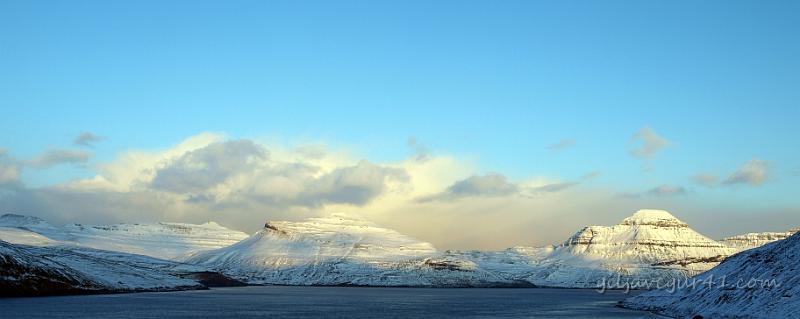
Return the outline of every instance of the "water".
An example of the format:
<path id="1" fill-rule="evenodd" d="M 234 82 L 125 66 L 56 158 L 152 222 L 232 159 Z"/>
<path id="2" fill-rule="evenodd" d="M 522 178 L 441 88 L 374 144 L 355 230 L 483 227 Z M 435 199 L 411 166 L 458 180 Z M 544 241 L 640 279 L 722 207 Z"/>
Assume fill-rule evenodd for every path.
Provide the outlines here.
<path id="1" fill-rule="evenodd" d="M 480 289 L 382 288 L 261 286 L 257 287 L 218 288 L 204 291 L 77 296 L 0 299 L 0 318 L 196 318 L 200 317 L 219 318 L 315 317 L 348 318 L 400 317 L 405 318 L 423 317 L 516 318 L 660 318 L 649 313 L 628 310 L 615 307 L 616 302 L 637 293 L 625 294 L 616 290 L 600 294 L 592 290 L 560 289 Z"/>

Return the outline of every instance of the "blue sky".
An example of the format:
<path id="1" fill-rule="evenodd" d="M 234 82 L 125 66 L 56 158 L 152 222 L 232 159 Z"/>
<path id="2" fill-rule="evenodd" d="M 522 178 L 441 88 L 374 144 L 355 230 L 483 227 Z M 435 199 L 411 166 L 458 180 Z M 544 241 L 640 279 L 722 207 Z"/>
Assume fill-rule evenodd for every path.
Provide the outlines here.
<path id="1" fill-rule="evenodd" d="M 93 165 L 110 162 L 129 149 L 162 150 L 201 132 L 224 132 L 228 137 L 270 140 L 289 145 L 317 143 L 348 150 L 373 162 L 401 161 L 412 153 L 406 142 L 412 136 L 435 154 L 445 154 L 476 161 L 476 174 L 500 173 L 515 181 L 538 176 L 572 181 L 593 170 L 602 173 L 592 184 L 616 192 L 637 192 L 664 184 L 686 187 L 696 199 L 736 206 L 751 205 L 755 211 L 767 204 L 796 208 L 800 150 L 797 146 L 800 91 L 799 3 L 792 1 L 672 1 L 668 2 L 612 1 L 539 2 L 531 1 L 235 1 L 229 2 L 165 1 L 3 1 L 0 6 L 0 147 L 18 159 L 30 159 L 49 149 L 73 147 L 72 140 L 84 131 L 108 138 L 91 149 L 93 156 L 86 167 L 63 165 L 43 170 L 23 169 L 22 181 L 30 186 L 43 186 L 95 175 Z M 754 158 L 770 162 L 770 180 L 762 185 L 709 188 L 691 186 L 688 177 L 703 172 L 724 178 Z M 649 161 L 630 156 L 631 137 L 645 126 L 670 142 Z M 575 144 L 556 153 L 547 147 L 566 139 Z"/>

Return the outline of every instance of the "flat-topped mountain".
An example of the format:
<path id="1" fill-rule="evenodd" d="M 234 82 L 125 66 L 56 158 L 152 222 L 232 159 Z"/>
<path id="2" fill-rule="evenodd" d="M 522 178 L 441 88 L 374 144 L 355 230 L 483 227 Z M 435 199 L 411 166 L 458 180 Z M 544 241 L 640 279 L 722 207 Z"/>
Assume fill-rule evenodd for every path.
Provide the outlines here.
<path id="1" fill-rule="evenodd" d="M 255 283 L 310 285 L 363 285 L 386 286 L 464 286 L 509 285 L 513 282 L 495 278 L 491 274 L 476 268 L 471 261 L 444 257 L 429 243 L 418 240 L 390 229 L 383 228 L 363 219 L 341 214 L 328 217 L 312 218 L 302 222 L 268 222 L 263 229 L 250 237 L 229 247 L 197 253 L 184 261 L 210 267 L 239 279 Z"/>
<path id="2" fill-rule="evenodd" d="M 695 260 L 711 259 L 731 255 L 734 251 L 723 244 L 700 234 L 665 210 L 641 210 L 614 226 L 590 226 L 583 229 L 556 248 L 557 252 L 622 263 L 626 262 L 656 265 L 663 265 L 667 263 L 687 263 L 683 266 L 689 266 Z M 706 265 L 699 265 L 697 269 L 702 271 L 711 268 Z"/>

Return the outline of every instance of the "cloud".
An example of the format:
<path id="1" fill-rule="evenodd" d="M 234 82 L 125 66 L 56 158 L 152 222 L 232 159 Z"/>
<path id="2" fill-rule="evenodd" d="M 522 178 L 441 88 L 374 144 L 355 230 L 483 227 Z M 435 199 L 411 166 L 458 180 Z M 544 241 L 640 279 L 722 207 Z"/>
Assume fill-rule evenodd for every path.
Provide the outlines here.
<path id="1" fill-rule="evenodd" d="M 421 198 L 420 201 L 449 200 L 467 197 L 484 196 L 488 197 L 493 196 L 503 196 L 513 194 L 519 192 L 519 187 L 515 184 L 509 182 L 505 176 L 498 174 L 489 174 L 485 175 L 474 175 L 462 180 L 456 182 L 450 186 L 442 193 L 431 196 Z"/>
<path id="2" fill-rule="evenodd" d="M 602 173 L 598 171 L 593 171 L 583 175 L 579 180 L 575 181 L 559 182 L 546 184 L 538 186 L 533 186 L 528 188 L 527 190 L 534 193 L 549 193 L 560 192 L 572 188 L 597 177 Z"/>
<path id="3" fill-rule="evenodd" d="M 378 166 L 365 160 L 361 160 L 357 165 L 337 169 L 328 174 L 324 175 L 314 182 L 310 192 L 304 196 L 309 198 L 309 203 L 346 203 L 358 205 L 364 205 L 374 198 L 383 193 L 387 189 L 386 184 L 387 180 L 391 179 L 403 181 L 407 181 L 408 177 L 405 171 L 401 169 Z"/>
<path id="4" fill-rule="evenodd" d="M 708 187 L 715 187 L 719 179 L 716 175 L 704 173 L 702 173 L 690 177 L 690 180 L 700 185 Z"/>
<path id="5" fill-rule="evenodd" d="M 726 179 L 722 183 L 728 185 L 746 184 L 752 186 L 760 186 L 769 179 L 770 163 L 764 160 L 756 159 L 749 161 L 739 168 Z"/>
<path id="6" fill-rule="evenodd" d="M 81 151 L 58 149 L 47 151 L 30 160 L 25 162 L 26 165 L 37 169 L 44 169 L 63 164 L 83 164 L 89 161 L 92 156 L 92 153 Z"/>
<path id="7" fill-rule="evenodd" d="M 532 188 L 533 192 L 559 192 L 578 185 L 581 183 L 575 182 L 563 182 L 561 183 L 554 183 Z"/>
<path id="8" fill-rule="evenodd" d="M 338 203 L 362 205 L 383 193 L 389 180 L 403 180 L 408 178 L 402 169 L 380 166 L 364 160 L 352 165 L 336 167 L 329 171 L 311 162 L 294 159 L 290 160 L 272 159 L 266 147 L 249 140 L 236 140 L 215 143 L 190 151 L 169 161 L 166 165 L 157 169 L 149 187 L 153 189 L 183 195 L 190 201 L 213 201 L 219 203 L 246 200 L 261 202 L 276 206 L 295 206 L 316 207 L 329 203 Z M 325 154 L 313 154 L 313 158 L 319 158 Z"/>
<path id="9" fill-rule="evenodd" d="M 131 151 L 121 154 L 115 161 L 98 165 L 98 174 L 91 178 L 75 180 L 66 183 L 31 189 L 21 184 L 0 184 L 0 210 L 39 215 L 57 222 L 144 222 L 167 221 L 202 222 L 213 220 L 233 225 L 240 229 L 253 230 L 266 218 L 295 219 L 318 215 L 330 206 L 348 210 L 368 204 L 391 191 L 408 188 L 409 178 L 406 168 L 396 165 L 377 164 L 366 160 L 357 160 L 334 153 L 328 153 L 321 147 L 289 149 L 269 146 L 253 140 L 227 140 L 219 134 L 204 133 L 187 139 L 174 147 L 157 152 Z M 83 156 L 55 156 L 43 156 L 34 163 L 40 167 L 65 162 L 65 158 L 83 161 Z M 0 163 L 0 176 L 9 176 L 16 181 L 16 169 Z M 428 163 L 439 163 L 432 159 Z"/>
<path id="10" fill-rule="evenodd" d="M 651 159 L 659 152 L 666 147 L 670 145 L 669 141 L 656 133 L 654 130 L 648 127 L 644 127 L 635 134 L 633 135 L 632 140 L 637 146 L 636 146 L 630 150 L 630 154 L 635 157 L 642 159 Z"/>
<path id="11" fill-rule="evenodd" d="M 416 156 L 394 162 L 373 162 L 339 149 L 318 144 L 311 146 L 278 146 L 251 139 L 230 139 L 221 134 L 202 133 L 167 148 L 158 150 L 129 150 L 119 154 L 115 160 L 90 166 L 97 172 L 93 177 L 42 187 L 27 187 L 19 181 L 19 172 L 25 162 L 17 162 L 5 152 L 0 157 L 0 172 L 9 169 L 10 183 L 0 183 L 0 211 L 35 215 L 56 223 L 79 222 L 93 224 L 166 221 L 201 223 L 214 220 L 228 227 L 252 232 L 263 226 L 264 219 L 295 220 L 337 212 L 360 214 L 382 225 L 433 243 L 441 249 L 460 248 L 500 249 L 517 245 L 543 245 L 560 242 L 585 225 L 613 225 L 637 209 L 647 206 L 669 209 L 678 215 L 704 222 L 701 211 L 721 211 L 719 206 L 695 207 L 684 187 L 665 185 L 631 194 L 614 196 L 614 190 L 583 186 L 600 174 L 594 171 L 568 180 L 537 178 L 514 180 L 501 174 L 476 175 L 479 166 L 467 158 L 435 154 L 420 162 Z M 705 228 L 715 229 L 709 220 Z"/>
<path id="12" fill-rule="evenodd" d="M 623 192 L 617 193 L 615 197 L 625 199 L 640 199 L 658 197 L 669 197 L 682 196 L 687 195 L 687 191 L 684 187 L 680 186 L 676 186 L 665 184 L 655 187 L 643 192 Z"/>
<path id="13" fill-rule="evenodd" d="M 556 143 L 549 145 L 548 148 L 550 151 L 557 152 L 570 147 L 574 146 L 576 142 L 574 139 L 564 139 Z"/>
<path id="14" fill-rule="evenodd" d="M 93 147 L 95 143 L 100 142 L 106 139 L 105 137 L 99 136 L 90 132 L 84 132 L 74 139 L 73 143 L 76 145 L 88 147 Z"/>
<path id="15" fill-rule="evenodd" d="M 19 181 L 19 166 L 16 160 L 8 155 L 8 151 L 6 149 L 0 148 L 0 185 L 15 183 Z"/>
<path id="16" fill-rule="evenodd" d="M 669 196 L 680 196 L 688 194 L 684 187 L 679 186 L 663 185 L 659 186 L 651 189 L 647 191 L 647 195 L 664 197 Z"/>
<path id="17" fill-rule="evenodd" d="M 173 160 L 167 165 L 156 170 L 155 177 L 150 184 L 152 188 L 177 193 L 189 193 L 203 191 L 221 184 L 237 174 L 250 174 L 257 170 L 259 165 L 268 158 L 268 152 L 264 148 L 248 140 L 238 140 L 212 144 L 203 148 L 189 152 Z"/>

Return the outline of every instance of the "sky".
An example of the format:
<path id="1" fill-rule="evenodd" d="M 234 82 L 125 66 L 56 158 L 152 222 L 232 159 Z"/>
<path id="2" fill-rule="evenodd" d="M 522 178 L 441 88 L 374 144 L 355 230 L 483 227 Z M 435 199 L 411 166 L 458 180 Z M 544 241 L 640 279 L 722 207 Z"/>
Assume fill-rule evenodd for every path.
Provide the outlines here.
<path id="1" fill-rule="evenodd" d="M 558 243 L 588 224 L 612 225 L 641 208 L 667 209 L 702 233 L 715 238 L 751 231 L 784 230 L 800 224 L 800 127 L 800 45 L 797 1 L 681 1 L 659 2 L 625 1 L 223 1 L 12 1 L 0 3 L 0 211 L 43 217 L 55 223 L 97 223 L 214 220 L 232 228 L 253 232 L 267 219 L 296 220 L 336 212 L 356 214 L 445 248 L 500 249 L 516 245 L 544 245 Z"/>

